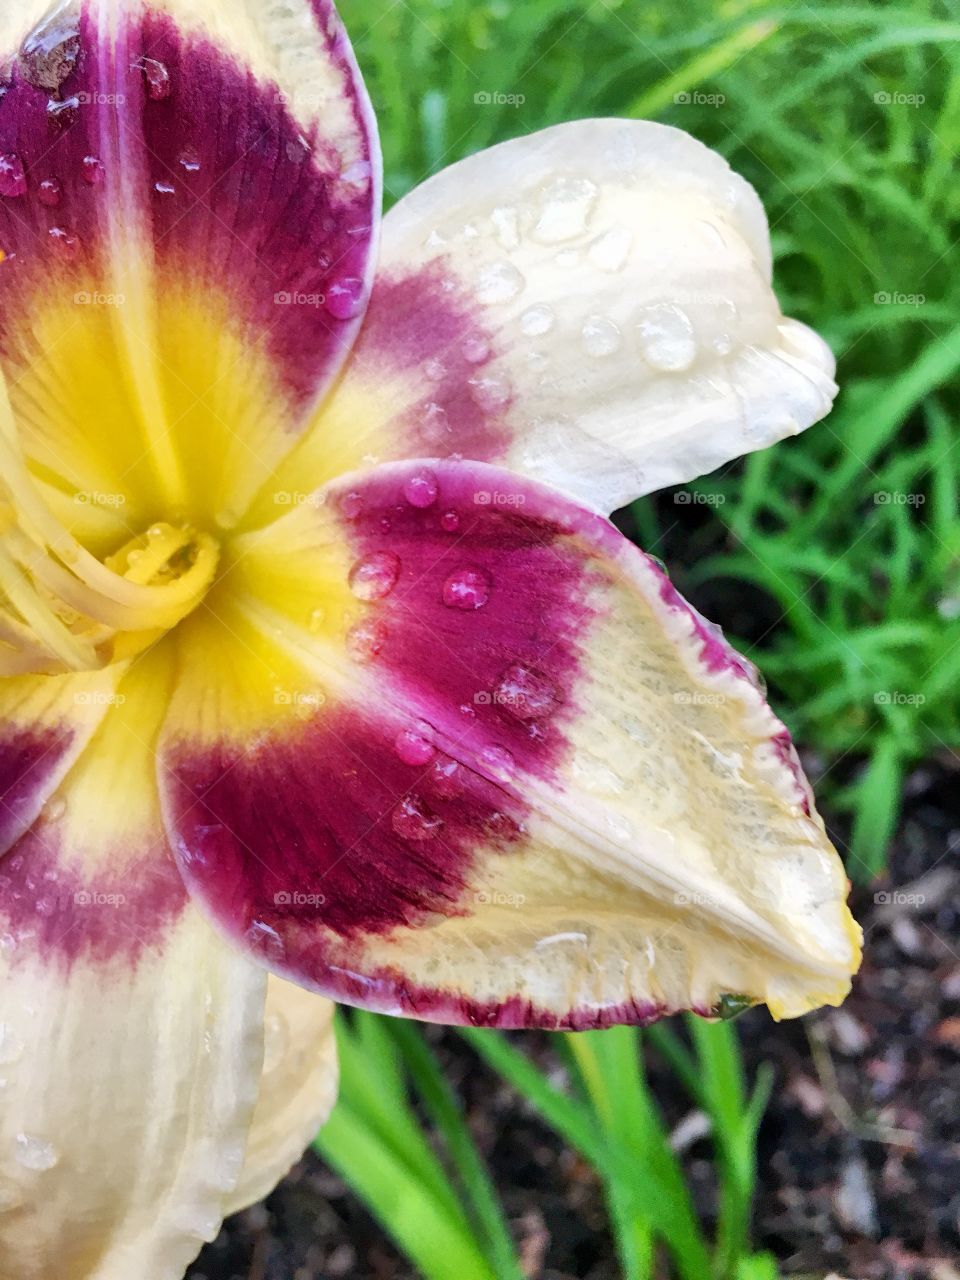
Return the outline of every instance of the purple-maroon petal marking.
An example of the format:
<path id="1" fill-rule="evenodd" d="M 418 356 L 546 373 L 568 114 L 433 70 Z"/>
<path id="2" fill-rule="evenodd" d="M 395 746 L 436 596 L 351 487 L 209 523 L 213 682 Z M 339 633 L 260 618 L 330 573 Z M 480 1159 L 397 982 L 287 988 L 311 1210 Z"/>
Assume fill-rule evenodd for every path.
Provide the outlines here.
<path id="1" fill-rule="evenodd" d="M 19 955 L 68 968 L 78 962 L 105 964 L 119 960 L 133 966 L 142 952 L 157 946 L 181 914 L 188 901 L 183 882 L 164 844 L 148 850 L 131 864 L 126 859 L 127 850 L 116 850 L 112 870 L 109 859 L 100 860 L 98 868 L 85 875 L 80 865 L 63 856 L 55 826 L 39 822 L 0 861 L 0 931 L 6 964 L 16 965 Z"/>
<path id="2" fill-rule="evenodd" d="M 0 729 L 0 852 L 7 850 L 32 822 L 36 812 L 38 795 L 45 792 L 73 738 L 73 731 L 66 727 L 52 727 L 41 729 L 26 729 L 8 725 Z"/>
<path id="3" fill-rule="evenodd" d="M 152 232 L 159 272 L 173 274 L 179 284 L 228 292 L 231 314 L 242 319 L 252 343 L 263 343 L 274 357 L 294 406 L 306 408 L 343 361 L 362 316 L 379 209 L 379 158 L 375 127 L 350 51 L 330 5 L 317 2 L 318 29 L 350 96 L 363 160 L 371 176 L 364 182 L 342 183 L 340 155 L 318 127 L 305 137 L 276 85 L 259 84 L 227 54 L 196 35 L 185 35 L 168 16 L 147 11 L 138 21 L 128 16 L 114 46 L 107 45 L 89 8 L 70 29 L 76 42 L 71 55 L 55 68 L 20 54 L 13 62 L 10 82 L 0 102 L 0 193 L 20 198 L 0 200 L 0 247 L 7 260 L 0 282 L 0 354 L 9 354 L 26 340 L 22 329 L 31 294 L 49 287 L 51 260 L 108 279 L 109 213 L 134 210 Z M 343 294 L 350 292 L 350 308 L 299 301 Z M 128 215 L 123 216 L 127 234 L 138 234 Z"/>

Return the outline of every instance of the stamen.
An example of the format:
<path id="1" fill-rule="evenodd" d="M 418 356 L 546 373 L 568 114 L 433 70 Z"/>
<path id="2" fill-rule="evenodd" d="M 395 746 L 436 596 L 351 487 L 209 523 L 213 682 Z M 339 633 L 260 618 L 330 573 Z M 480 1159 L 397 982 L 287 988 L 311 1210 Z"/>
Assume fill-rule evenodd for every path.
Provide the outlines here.
<path id="1" fill-rule="evenodd" d="M 219 553 L 215 539 L 188 526 L 156 524 L 101 563 L 66 530 L 47 507 L 21 453 L 4 388 L 0 378 L 0 676 L 28 672 L 45 673 L 99 669 L 115 658 L 130 656 L 192 611 L 213 580 Z"/>

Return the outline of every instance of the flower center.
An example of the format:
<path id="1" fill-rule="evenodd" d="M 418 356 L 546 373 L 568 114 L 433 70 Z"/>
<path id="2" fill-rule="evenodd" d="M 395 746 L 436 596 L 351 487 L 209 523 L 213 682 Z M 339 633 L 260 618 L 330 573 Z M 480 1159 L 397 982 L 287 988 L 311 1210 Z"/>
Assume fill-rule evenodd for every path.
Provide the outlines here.
<path id="1" fill-rule="evenodd" d="M 176 624 L 197 605 L 213 581 L 219 555 L 219 546 L 211 536 L 185 524 L 156 523 L 101 561 L 83 547 L 49 510 L 13 438 L 0 432 L 0 675 L 93 670 L 134 655 Z"/>

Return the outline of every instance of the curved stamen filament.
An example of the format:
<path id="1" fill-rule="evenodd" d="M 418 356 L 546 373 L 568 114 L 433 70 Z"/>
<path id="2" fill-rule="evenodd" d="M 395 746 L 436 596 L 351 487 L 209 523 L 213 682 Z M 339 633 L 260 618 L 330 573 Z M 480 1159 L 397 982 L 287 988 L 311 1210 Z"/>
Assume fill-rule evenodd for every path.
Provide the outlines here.
<path id="1" fill-rule="evenodd" d="M 122 636 L 124 655 L 175 624 L 196 605 L 214 578 L 219 553 L 215 539 L 188 526 L 156 525 L 101 563 L 67 531 L 47 506 L 20 450 L 4 382 L 0 375 L 0 674 L 96 669 L 112 660 Z"/>

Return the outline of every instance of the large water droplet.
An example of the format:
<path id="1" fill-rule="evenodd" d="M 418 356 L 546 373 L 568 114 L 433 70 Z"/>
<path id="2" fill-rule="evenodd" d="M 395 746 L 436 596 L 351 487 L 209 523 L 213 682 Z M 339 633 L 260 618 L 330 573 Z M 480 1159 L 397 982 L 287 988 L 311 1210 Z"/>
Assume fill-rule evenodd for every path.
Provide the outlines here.
<path id="1" fill-rule="evenodd" d="M 134 66 L 143 72 L 146 84 L 147 96 L 153 100 L 162 100 L 169 96 L 171 89 L 170 75 L 167 66 L 162 62 L 156 59 L 148 57 L 142 57 Z"/>
<path id="2" fill-rule="evenodd" d="M 692 324 L 686 313 L 678 306 L 667 302 L 642 308 L 637 314 L 636 322 L 643 356 L 653 368 L 667 372 L 680 372 L 690 367 L 698 352 Z"/>
<path id="3" fill-rule="evenodd" d="M 34 1171 L 46 1171 L 55 1167 L 59 1160 L 59 1154 L 54 1144 L 36 1135 L 21 1132 L 16 1135 L 15 1144 L 15 1160 L 24 1168 Z"/>
<path id="4" fill-rule="evenodd" d="M 423 802 L 414 796 L 406 796 L 393 810 L 391 816 L 391 824 L 395 833 L 402 839 L 413 842 L 421 842 L 434 838 L 443 826 L 442 819 L 432 814 L 424 807 Z"/>
<path id="5" fill-rule="evenodd" d="M 27 191 L 27 183 L 23 165 L 19 156 L 12 153 L 0 155 L 0 196 L 11 198 L 22 196 Z"/>
<path id="6" fill-rule="evenodd" d="M 362 663 L 370 661 L 380 653 L 386 643 L 387 633 L 385 626 L 376 619 L 365 619 L 349 629 L 346 638 L 346 645 L 349 656 L 355 661 Z"/>
<path id="7" fill-rule="evenodd" d="M 531 721 L 546 718 L 556 709 L 559 699 L 555 685 L 545 677 L 521 664 L 513 664 L 502 673 L 495 692 L 495 701 L 517 719 L 524 721 Z"/>
<path id="8" fill-rule="evenodd" d="M 592 315 L 583 323 L 582 334 L 584 348 L 589 355 L 596 358 L 601 358 L 617 353 L 622 343 L 622 334 L 615 322 L 601 315 Z"/>
<path id="9" fill-rule="evenodd" d="M 592 264 L 602 270 L 612 273 L 619 272 L 626 263 L 632 244 L 632 234 L 628 228 L 618 225 L 599 236 L 591 245 L 588 251 L 588 256 Z"/>
<path id="10" fill-rule="evenodd" d="M 466 611 L 473 611 L 481 608 L 488 603 L 492 584 L 490 574 L 480 567 L 464 566 L 451 573 L 443 584 L 442 595 L 443 603 L 448 607 Z"/>
<path id="11" fill-rule="evenodd" d="M 396 585 L 400 572 L 401 564 L 398 555 L 388 551 L 379 551 L 362 558 L 352 566 L 348 578 L 350 589 L 357 598 L 366 601 L 378 600 L 387 596 Z"/>
<path id="12" fill-rule="evenodd" d="M 345 276 L 328 285 L 325 294 L 325 306 L 330 315 L 339 320 L 349 320 L 358 315 L 361 309 L 364 289 L 362 279 L 352 276 Z"/>
<path id="13" fill-rule="evenodd" d="M 500 261 L 489 264 L 482 270 L 476 282 L 475 295 L 478 301 L 485 305 L 491 305 L 504 303 L 516 297 L 525 286 L 525 278 L 513 264 L 507 261 Z"/>
<path id="14" fill-rule="evenodd" d="M 542 243 L 550 244 L 561 243 L 582 234 L 585 230 L 599 190 L 593 182 L 586 178 L 556 177 L 543 188 L 541 212 L 533 233 L 535 238 Z"/>
<path id="15" fill-rule="evenodd" d="M 552 309 L 546 305 L 540 305 L 530 308 L 522 314 L 520 323 L 522 332 L 529 337 L 537 337 L 546 334 L 553 328 L 555 321 L 555 315 Z"/>
<path id="16" fill-rule="evenodd" d="M 24 1047 L 22 1039 L 10 1024 L 0 1021 L 0 1065 L 7 1065 L 18 1061 L 22 1055 Z"/>
<path id="17" fill-rule="evenodd" d="M 62 197 L 62 185 L 56 178 L 50 178 L 41 182 L 37 190 L 37 199 L 44 205 L 48 207 L 55 207 L 60 204 Z"/>
<path id="18" fill-rule="evenodd" d="M 396 736 L 394 744 L 397 755 L 404 764 L 415 767 L 422 767 L 429 763 L 435 755 L 435 748 L 429 738 L 430 728 L 427 724 L 413 729 L 404 729 Z"/>
<path id="19" fill-rule="evenodd" d="M 403 494 L 408 503 L 415 507 L 423 509 L 428 508 L 436 501 L 439 490 L 437 479 L 433 472 L 427 469 L 422 469 L 407 478 L 403 485 Z"/>
<path id="20" fill-rule="evenodd" d="M 84 181 L 89 185 L 93 186 L 101 184 L 104 178 L 104 166 L 102 161 L 98 157 L 91 155 L 86 155 L 82 162 L 82 176 Z"/>
<path id="21" fill-rule="evenodd" d="M 18 56 L 19 66 L 24 79 L 34 87 L 56 92 L 75 68 L 80 46 L 79 27 L 79 5 L 75 3 L 60 3 L 42 19 L 23 41 Z"/>

